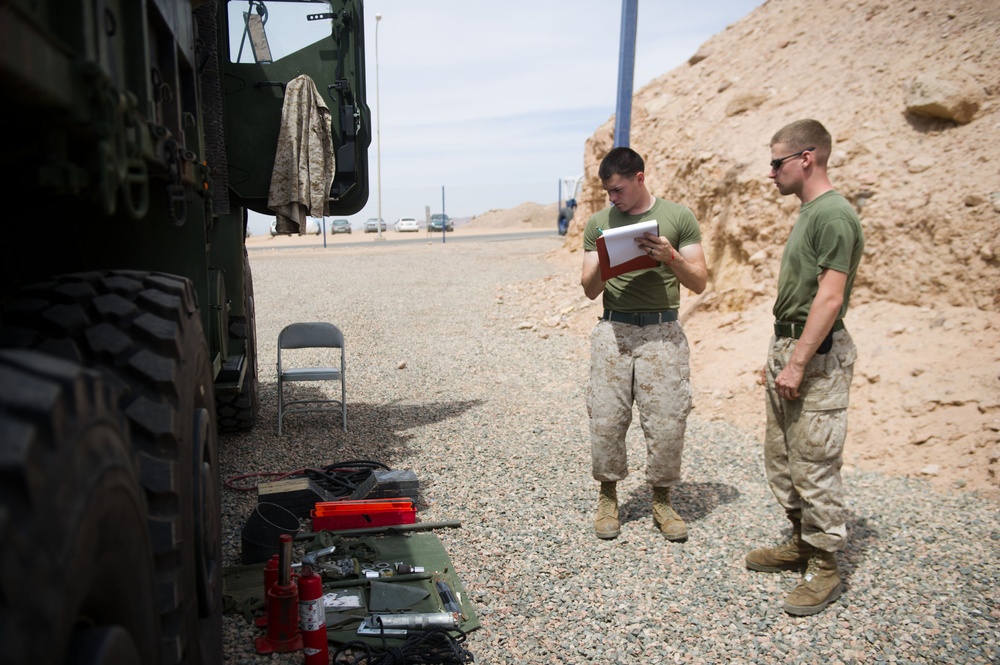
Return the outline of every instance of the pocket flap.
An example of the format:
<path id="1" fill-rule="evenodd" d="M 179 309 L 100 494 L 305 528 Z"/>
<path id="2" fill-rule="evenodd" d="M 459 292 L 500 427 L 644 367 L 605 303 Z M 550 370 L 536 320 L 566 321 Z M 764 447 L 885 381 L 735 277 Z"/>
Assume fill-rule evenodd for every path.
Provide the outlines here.
<path id="1" fill-rule="evenodd" d="M 819 393 L 812 393 L 804 396 L 803 401 L 803 410 L 808 411 L 825 411 L 841 409 L 847 409 L 849 401 L 849 392 L 845 391 L 837 391 L 839 392 Z"/>

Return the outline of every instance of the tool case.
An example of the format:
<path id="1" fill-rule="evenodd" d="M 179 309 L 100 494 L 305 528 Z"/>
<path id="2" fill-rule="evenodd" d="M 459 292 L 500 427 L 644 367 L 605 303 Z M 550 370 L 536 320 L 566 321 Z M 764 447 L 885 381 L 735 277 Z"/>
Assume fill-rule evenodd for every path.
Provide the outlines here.
<path id="1" fill-rule="evenodd" d="M 413 524 L 416 520 L 416 509 L 412 499 L 398 499 L 346 500 L 331 502 L 317 502 L 311 513 L 314 531 L 326 530 L 331 531 L 371 527 Z"/>

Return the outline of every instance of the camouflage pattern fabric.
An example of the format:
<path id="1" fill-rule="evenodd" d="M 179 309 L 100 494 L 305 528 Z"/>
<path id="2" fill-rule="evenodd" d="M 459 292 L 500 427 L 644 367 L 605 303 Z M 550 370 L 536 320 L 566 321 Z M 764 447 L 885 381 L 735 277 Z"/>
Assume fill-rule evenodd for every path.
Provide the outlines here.
<path id="1" fill-rule="evenodd" d="M 796 339 L 772 337 L 766 371 L 767 419 L 764 446 L 765 471 L 774 496 L 790 515 L 801 519 L 803 540 L 819 549 L 830 552 L 841 550 L 846 546 L 846 528 L 841 477 L 842 455 L 847 429 L 847 412 L 849 393 L 857 351 L 847 330 L 834 332 L 832 349 L 826 354 L 817 354 L 807 363 L 798 400 L 782 400 L 775 391 L 775 380 L 792 356 Z"/>
<path id="2" fill-rule="evenodd" d="M 591 370 L 587 403 L 590 419 L 593 477 L 599 481 L 620 481 L 628 475 L 627 453 L 625 439 L 632 417 L 633 403 L 637 404 L 647 447 L 646 480 L 653 487 L 669 487 L 677 484 L 681 476 L 681 461 L 687 417 L 691 409 L 691 393 L 688 343 L 680 323 L 674 322 L 641 326 L 601 320 L 591 332 Z"/>
<path id="3" fill-rule="evenodd" d="M 333 147 L 330 111 L 309 76 L 301 75 L 288 83 L 285 88 L 281 122 L 269 190 L 268 206 L 276 215 L 276 232 L 281 233 L 306 233 L 306 216 L 323 217 L 329 214 L 329 195 L 335 172 L 335 159 Z"/>

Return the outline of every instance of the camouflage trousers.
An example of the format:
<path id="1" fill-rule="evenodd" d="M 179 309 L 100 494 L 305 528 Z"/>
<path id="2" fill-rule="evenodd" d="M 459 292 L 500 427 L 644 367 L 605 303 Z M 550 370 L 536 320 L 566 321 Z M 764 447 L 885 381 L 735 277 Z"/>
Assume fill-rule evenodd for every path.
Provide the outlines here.
<path id="1" fill-rule="evenodd" d="M 686 421 L 691 408 L 691 393 L 688 342 L 681 326 L 678 322 L 641 326 L 601 320 L 591 332 L 591 369 L 587 403 L 590 426 L 593 477 L 599 481 L 620 481 L 628 475 L 626 433 L 631 423 L 633 403 L 637 404 L 647 447 L 646 480 L 653 487 L 670 487 L 679 482 Z"/>
<path id="2" fill-rule="evenodd" d="M 844 549 L 847 538 L 841 474 L 843 448 L 846 437 L 848 397 L 857 351 L 847 330 L 834 332 L 832 349 L 828 353 L 815 355 L 806 366 L 798 400 L 783 400 L 775 392 L 775 380 L 792 356 L 796 339 L 772 337 L 767 365 L 767 421 L 764 445 L 764 459 L 767 478 L 774 496 L 791 517 L 801 519 L 803 540 L 824 552 Z"/>

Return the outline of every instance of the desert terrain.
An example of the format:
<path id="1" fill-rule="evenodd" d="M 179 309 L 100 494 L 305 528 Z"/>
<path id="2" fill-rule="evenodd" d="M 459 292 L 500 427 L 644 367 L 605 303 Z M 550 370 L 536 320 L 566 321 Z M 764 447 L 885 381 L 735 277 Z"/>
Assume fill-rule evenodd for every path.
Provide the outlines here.
<path id="1" fill-rule="evenodd" d="M 682 295 L 682 318 L 692 345 L 697 415 L 730 420 L 762 432 L 764 406 L 755 375 L 765 359 L 780 253 L 797 213 L 798 200 L 780 196 L 768 178 L 769 138 L 783 125 L 800 118 L 817 118 L 832 132 L 834 143 L 830 174 L 835 188 L 853 202 L 861 218 L 867 242 L 846 322 L 860 350 L 851 395 L 847 466 L 925 478 L 942 491 L 974 491 L 1000 500 L 1000 174 L 1000 4 L 993 0 L 883 2 L 876 0 L 833 0 L 819 4 L 797 0 L 770 0 L 707 41 L 684 63 L 634 93 L 630 145 L 646 157 L 646 180 L 654 194 L 688 205 L 700 221 L 711 281 L 702 296 Z M 585 180 L 565 247 L 554 260 L 565 262 L 566 278 L 558 298 L 540 306 L 550 321 L 585 331 L 591 325 L 597 306 L 582 302 L 578 281 L 582 229 L 589 215 L 608 203 L 595 172 L 601 158 L 612 146 L 614 117 L 591 136 L 584 149 Z"/>
<path id="2" fill-rule="evenodd" d="M 689 206 L 699 220 L 710 274 L 708 287 L 702 295 L 683 293 L 681 316 L 691 344 L 696 417 L 726 420 L 753 431 L 763 432 L 763 396 L 756 377 L 766 355 L 780 252 L 797 215 L 798 200 L 779 196 L 768 177 L 769 143 L 774 131 L 792 120 L 809 117 L 823 121 L 835 139 L 830 174 L 835 187 L 856 206 L 864 227 L 866 246 L 846 321 L 859 349 L 851 397 L 846 467 L 924 478 L 941 491 L 972 491 L 1000 501 L 1000 211 L 1000 3 L 990 0 L 881 2 L 877 0 L 770 0 L 710 39 L 685 63 L 634 92 L 630 145 L 645 156 L 647 183 L 654 194 Z M 581 354 L 587 355 L 586 335 L 597 318 L 601 303 L 586 300 L 579 285 L 583 228 L 589 215 L 608 204 L 596 174 L 599 161 L 613 145 L 613 116 L 583 146 L 584 179 L 576 213 L 562 248 L 546 257 L 557 271 L 541 283 L 513 281 L 499 289 L 498 297 L 521 302 L 532 314 L 514 325 L 542 335 L 579 334 Z M 557 206 L 527 203 L 510 210 L 492 210 L 455 227 L 458 234 L 555 227 Z"/>
<path id="3" fill-rule="evenodd" d="M 948 306 L 926 307 L 876 300 L 852 306 L 846 321 L 859 349 L 849 412 L 850 427 L 845 456 L 845 473 L 858 469 L 922 478 L 942 492 L 969 491 L 1000 502 L 1000 313 L 969 307 Z M 771 300 L 761 298 L 742 311 L 723 310 L 705 303 L 712 298 L 685 293 L 682 299 L 681 318 L 692 349 L 692 380 L 695 392 L 693 417 L 725 421 L 762 436 L 764 425 L 763 392 L 756 379 L 766 356 L 771 324 Z M 588 334 L 601 312 L 600 300 L 588 301 L 579 284 L 582 251 L 572 238 L 542 259 L 552 264 L 555 274 L 542 280 L 514 281 L 498 286 L 498 296 L 527 314 L 511 321 L 512 327 L 547 337 L 556 334 L 577 336 L 581 363 L 589 357 Z M 490 211 L 455 229 L 462 236 L 549 229 L 554 233 L 556 206 L 527 203 L 512 209 Z M 248 244 L 257 249 L 307 244 L 322 247 L 322 238 L 313 236 L 250 237 Z M 327 237 L 331 245 L 375 239 L 371 233 Z M 397 236 L 389 231 L 387 243 Z M 398 234 L 406 239 L 418 234 Z"/>

